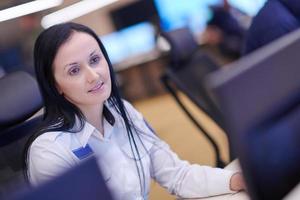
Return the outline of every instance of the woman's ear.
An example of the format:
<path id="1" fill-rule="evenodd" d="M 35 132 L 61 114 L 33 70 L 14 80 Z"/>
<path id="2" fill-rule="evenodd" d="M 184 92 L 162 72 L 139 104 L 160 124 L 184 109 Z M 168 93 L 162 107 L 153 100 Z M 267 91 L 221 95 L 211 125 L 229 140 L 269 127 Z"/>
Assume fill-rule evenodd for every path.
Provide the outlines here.
<path id="1" fill-rule="evenodd" d="M 63 96 L 64 94 L 62 90 L 58 89 L 59 94 Z"/>
<path id="2" fill-rule="evenodd" d="M 55 86 L 57 90 L 60 95 L 63 95 L 63 92 L 59 85 L 56 83 Z"/>
<path id="3" fill-rule="evenodd" d="M 65 94 L 60 90 L 58 89 L 59 94 L 63 96 Z"/>

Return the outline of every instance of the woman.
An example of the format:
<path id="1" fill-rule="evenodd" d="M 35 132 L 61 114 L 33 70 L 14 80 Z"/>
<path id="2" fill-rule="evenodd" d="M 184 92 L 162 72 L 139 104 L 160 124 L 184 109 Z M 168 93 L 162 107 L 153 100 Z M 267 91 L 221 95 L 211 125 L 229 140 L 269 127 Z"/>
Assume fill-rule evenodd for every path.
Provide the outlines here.
<path id="1" fill-rule="evenodd" d="M 186 161 L 181 161 L 164 142 L 159 139 L 143 119 L 142 115 L 133 108 L 128 102 L 121 100 L 116 84 L 112 67 L 104 47 L 96 34 L 90 28 L 74 23 L 66 23 L 53 26 L 42 32 L 35 43 L 34 58 L 36 74 L 45 105 L 44 121 L 41 128 L 28 142 L 25 152 L 26 174 L 31 184 L 36 185 L 54 177 L 91 156 L 96 157 L 106 181 L 116 199 L 132 200 L 137 199 L 148 199 L 150 180 L 154 179 L 171 193 L 183 197 L 200 197 L 232 192 L 244 189 L 244 185 L 240 174 L 220 169 L 188 164 Z"/>

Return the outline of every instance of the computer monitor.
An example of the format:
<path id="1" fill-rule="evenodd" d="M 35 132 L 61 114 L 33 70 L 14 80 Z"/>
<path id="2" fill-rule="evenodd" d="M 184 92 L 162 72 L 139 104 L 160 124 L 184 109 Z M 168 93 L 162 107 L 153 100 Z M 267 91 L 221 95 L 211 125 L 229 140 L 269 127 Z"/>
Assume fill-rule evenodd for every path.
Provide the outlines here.
<path id="1" fill-rule="evenodd" d="M 113 200 L 112 196 L 106 186 L 103 178 L 100 172 L 97 164 L 95 158 L 92 158 L 71 169 L 62 175 L 51 181 L 29 191 L 24 192 L 20 192 L 10 198 L 12 200 L 65 200 L 69 199 L 76 200 L 84 200 L 82 199 L 97 200 L 102 199 L 109 200 Z"/>
<path id="2" fill-rule="evenodd" d="M 212 19 L 213 15 L 211 8 L 211 6 L 220 6 L 223 4 L 223 0 L 192 0 L 186 1 L 182 4 L 182 0 L 154 0 L 158 13 L 160 19 L 160 23 L 162 30 L 166 31 L 170 31 L 179 28 L 185 27 L 189 27 L 193 33 L 197 34 L 202 33 L 205 29 L 208 21 Z M 233 7 L 238 9 L 246 14 L 250 16 L 254 16 L 267 0 L 253 0 L 249 1 L 245 0 L 228 0 L 229 4 Z"/>
<path id="3" fill-rule="evenodd" d="M 219 5 L 223 0 L 198 0 L 186 1 L 182 4 L 182 0 L 154 0 L 158 13 L 160 20 L 160 25 L 163 31 L 170 31 L 175 29 L 184 27 L 188 27 L 195 33 L 201 33 L 205 28 L 207 23 L 212 17 L 212 12 L 209 6 L 215 5 Z"/>
<path id="4" fill-rule="evenodd" d="M 282 199 L 300 180 L 300 102 L 300 58 L 299 54 L 300 46 L 300 30 L 297 30 L 289 34 L 237 61 L 210 75 L 207 80 L 207 86 L 210 91 L 217 102 L 224 116 L 224 120 L 228 130 L 229 138 L 240 160 L 241 164 L 252 199 Z"/>
<path id="5" fill-rule="evenodd" d="M 112 33 L 100 37 L 100 38 L 106 48 L 107 52 L 112 64 L 118 64 L 127 59 L 149 52 L 155 48 L 155 28 L 151 23 L 147 22 L 143 22 L 128 27 Z"/>
<path id="6" fill-rule="evenodd" d="M 119 8 L 115 9 L 110 12 L 110 15 L 114 25 L 115 25 L 116 30 L 120 30 L 139 23 L 146 22 L 151 22 L 156 25 L 158 16 L 156 8 L 154 4 L 153 0 L 137 0 L 139 1 L 134 1 L 126 5 Z"/>
<path id="7" fill-rule="evenodd" d="M 249 1 L 241 0 L 228 0 L 229 4 L 234 7 L 238 9 L 248 15 L 253 17 L 253 15 L 254 17 L 266 2 L 268 0 L 253 0 Z"/>

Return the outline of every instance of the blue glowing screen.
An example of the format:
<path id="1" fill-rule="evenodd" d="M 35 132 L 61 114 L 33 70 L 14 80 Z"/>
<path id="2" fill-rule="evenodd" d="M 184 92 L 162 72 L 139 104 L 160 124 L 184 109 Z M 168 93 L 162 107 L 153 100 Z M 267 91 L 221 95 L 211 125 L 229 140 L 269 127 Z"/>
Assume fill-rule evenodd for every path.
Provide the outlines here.
<path id="1" fill-rule="evenodd" d="M 118 63 L 127 58 L 133 56 L 140 54 L 145 53 L 151 50 L 155 47 L 155 29 L 151 24 L 147 22 L 143 22 L 129 27 L 113 33 L 106 35 L 100 37 L 100 38 L 104 45 L 106 49 L 111 61 L 113 64 Z"/>
<path id="2" fill-rule="evenodd" d="M 186 26 L 190 28 L 193 32 L 197 33 L 201 33 L 205 28 L 207 22 L 211 19 L 212 15 L 210 8 L 210 6 L 222 5 L 224 0 L 188 0 L 184 1 L 180 0 L 154 0 L 158 11 L 161 22 L 161 26 L 163 30 L 167 31 Z M 254 16 L 267 0 L 228 0 L 229 4 L 250 16 Z"/>

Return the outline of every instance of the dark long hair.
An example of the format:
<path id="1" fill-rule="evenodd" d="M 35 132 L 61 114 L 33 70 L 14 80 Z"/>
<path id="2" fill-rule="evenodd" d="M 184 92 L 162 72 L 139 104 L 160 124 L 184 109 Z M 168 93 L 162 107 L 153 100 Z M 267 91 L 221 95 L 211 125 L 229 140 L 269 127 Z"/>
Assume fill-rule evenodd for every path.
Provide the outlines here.
<path id="1" fill-rule="evenodd" d="M 43 31 L 36 40 L 34 48 L 34 65 L 37 79 L 44 102 L 44 112 L 43 121 L 37 132 L 30 137 L 25 147 L 23 161 L 25 178 L 28 182 L 28 176 L 27 172 L 28 164 L 27 162 L 28 158 L 28 153 L 30 146 L 35 139 L 42 134 L 49 131 L 58 131 L 77 132 L 83 129 L 85 118 L 82 112 L 74 105 L 66 99 L 58 91 L 56 87 L 53 70 L 53 62 L 58 50 L 70 37 L 75 32 L 83 32 L 88 34 L 94 38 L 97 42 L 108 64 L 110 73 L 111 83 L 111 93 L 108 102 L 121 116 L 124 120 L 131 148 L 132 153 L 134 157 L 139 178 L 142 192 L 144 191 L 145 182 L 143 164 L 142 164 L 139 151 L 136 144 L 133 134 L 133 123 L 128 114 L 118 91 L 113 69 L 110 60 L 104 47 L 98 36 L 89 28 L 83 25 L 70 22 L 61 24 L 55 25 Z M 80 125 L 79 129 L 74 130 L 76 115 L 80 121 Z"/>

